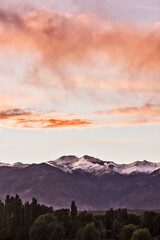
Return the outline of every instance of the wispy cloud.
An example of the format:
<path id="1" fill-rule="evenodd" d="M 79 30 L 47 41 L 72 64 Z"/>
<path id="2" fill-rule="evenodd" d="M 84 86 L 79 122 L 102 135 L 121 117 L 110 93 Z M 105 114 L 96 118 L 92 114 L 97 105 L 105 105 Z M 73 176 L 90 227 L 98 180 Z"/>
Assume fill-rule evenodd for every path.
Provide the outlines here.
<path id="1" fill-rule="evenodd" d="M 21 109 L 15 108 L 17 109 L 14 109 L 3 111 L 0 112 L 0 117 L 1 121 L 3 119 L 7 120 L 5 119 L 8 119 L 21 116 L 25 116 L 25 115 L 27 116 L 31 114 L 29 111 L 26 111 Z"/>
<path id="2" fill-rule="evenodd" d="M 114 97 L 115 90 L 120 92 L 122 100 L 123 96 L 122 91 L 135 93 L 141 91 L 142 104 L 137 106 L 125 106 L 122 108 L 113 108 L 109 110 L 91 113 L 70 115 L 60 113 L 59 116 L 52 113 L 24 110 L 15 106 L 21 107 L 18 102 L 7 111 L 10 100 L 1 95 L 3 99 L 3 103 L 4 107 L 0 113 L 0 123 L 4 126 L 28 128 L 38 129 L 45 128 L 68 127 L 98 127 L 103 125 L 118 126 L 125 126 L 147 124 L 156 124 L 160 122 L 159 112 L 160 108 L 159 104 L 144 104 L 143 98 L 143 94 L 150 93 L 151 98 L 159 94 L 160 86 L 159 80 L 160 72 L 160 34 L 157 28 L 150 29 L 139 29 L 130 25 L 118 24 L 102 21 L 97 16 L 89 14 L 73 15 L 66 13 L 61 13 L 43 8 L 22 13 L 0 10 L 0 49 L 6 52 L 23 53 L 29 53 L 34 60 L 34 67 L 27 78 L 23 74 L 25 84 L 30 88 L 29 84 L 33 84 L 35 88 L 47 89 L 48 92 L 53 92 L 58 95 L 60 93 L 55 91 L 62 88 L 72 90 L 76 86 L 78 95 L 81 90 L 85 90 L 85 95 L 92 93 L 93 105 L 96 100 L 96 96 L 97 89 L 106 90 Z M 24 96 L 28 101 L 31 106 L 32 100 L 29 96 Z M 92 73 L 97 66 L 96 75 Z M 113 67 L 113 72 L 109 71 L 110 66 Z M 106 96 L 104 93 L 104 102 L 106 103 Z M 112 98 L 108 104 L 112 105 Z M 27 101 L 22 96 L 23 102 Z M 36 99 L 40 99 L 39 94 Z M 65 102 L 67 98 L 62 99 Z"/>
<path id="3" fill-rule="evenodd" d="M 104 126 L 120 127 L 138 126 L 145 125 L 152 125 L 159 124 L 160 122 L 160 120 L 149 120 L 145 118 L 140 118 L 135 120 L 131 120 L 125 121 L 126 120 L 120 121 L 121 120 L 117 121 L 119 120 L 115 121 L 109 121 L 101 125 Z"/>
<path id="4" fill-rule="evenodd" d="M 146 105 L 136 106 L 129 106 L 111 109 L 111 110 L 93 112 L 93 116 L 94 115 L 98 117 L 98 119 L 102 119 L 103 122 L 104 120 L 104 125 L 117 126 L 121 127 L 122 126 L 128 126 L 147 125 L 145 124 L 150 125 L 159 124 L 160 122 L 160 104 L 144 104 Z M 105 123 L 105 119 L 107 120 Z"/>
<path id="5" fill-rule="evenodd" d="M 111 114 L 124 115 L 143 116 L 154 117 L 159 117 L 160 119 L 160 104 L 147 104 L 140 106 L 126 107 L 113 109 L 107 112 L 107 114 Z"/>
<path id="6" fill-rule="evenodd" d="M 1 111 L 0 114 L 0 122 L 1 126 L 4 126 L 14 128 L 21 128 L 42 129 L 52 128 L 73 127 L 86 127 L 92 124 L 91 122 L 86 120 L 82 119 L 73 118 L 74 114 L 66 115 L 58 113 L 54 113 L 54 111 L 46 112 L 45 113 L 41 112 L 37 112 L 28 110 L 20 109 L 16 108 L 18 109 L 10 109 L 5 111 Z M 72 120 L 71 118 L 72 115 Z"/>
<path id="7" fill-rule="evenodd" d="M 110 23 L 104 22 L 99 24 L 100 20 L 95 17 L 88 15 L 75 16 L 67 14 L 58 13 L 47 9 L 36 9 L 24 15 L 21 15 L 17 13 L 11 14 L 10 12 L 0 11 L 0 18 L 1 26 L 0 30 L 1 36 L 0 43 L 0 47 L 10 49 L 14 48 L 18 51 L 26 50 L 36 55 L 39 60 L 40 67 L 46 67 L 60 76 L 62 81 L 67 82 L 67 78 L 68 68 L 70 64 L 78 66 L 86 61 L 89 67 L 95 60 L 97 56 L 101 55 L 102 58 L 106 59 L 106 66 L 109 60 L 109 62 L 122 68 L 124 72 L 141 74 L 153 72 L 159 75 L 160 63 L 159 45 L 160 39 L 160 34 L 156 30 L 138 29 L 132 26 L 120 24 L 118 25 L 113 25 Z M 69 79 L 68 84 L 70 84 L 71 79 Z M 92 20 L 95 23 L 93 27 Z"/>
<path id="8" fill-rule="evenodd" d="M 105 111 L 97 111 L 92 113 L 78 114 L 71 113 L 67 114 L 62 113 L 55 111 L 38 111 L 34 109 L 18 109 L 20 108 L 6 110 L 0 112 L 0 125 L 13 128 L 24 128 L 37 129 L 60 128 L 64 128 L 70 127 L 68 128 L 80 127 L 82 128 L 108 126 L 119 127 L 130 126 L 147 125 L 160 124 L 160 105 L 146 104 L 146 105 L 135 107 L 128 107 L 113 109 Z M 121 116 L 117 119 L 116 116 Z"/>

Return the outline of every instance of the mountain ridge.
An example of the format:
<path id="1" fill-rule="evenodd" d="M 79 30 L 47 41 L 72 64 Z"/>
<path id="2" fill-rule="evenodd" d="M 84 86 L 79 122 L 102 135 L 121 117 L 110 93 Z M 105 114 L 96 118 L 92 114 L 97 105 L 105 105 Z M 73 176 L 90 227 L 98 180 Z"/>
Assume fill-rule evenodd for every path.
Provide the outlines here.
<path id="1" fill-rule="evenodd" d="M 70 207 L 71 200 L 75 200 L 79 210 L 106 210 L 110 208 L 117 208 L 140 209 L 149 210 L 160 209 L 160 194 L 159 190 L 160 182 L 160 168 L 156 169 L 158 163 L 152 163 L 145 161 L 139 161 L 129 164 L 129 170 L 134 170 L 140 167 L 143 171 L 134 173 L 133 171 L 129 172 L 129 174 L 125 174 L 122 170 L 126 171 L 126 165 L 123 164 L 119 166 L 110 161 L 104 163 L 100 160 L 89 156 L 85 156 L 81 158 L 67 156 L 62 156 L 61 158 L 54 161 L 50 161 L 45 163 L 24 165 L 20 164 L 14 164 L 11 166 L 1 164 L 0 171 L 0 199 L 4 201 L 6 194 L 13 195 L 18 194 L 22 199 L 24 201 L 31 201 L 32 197 L 37 198 L 42 204 L 51 205 L 56 209 Z M 148 173 L 144 173 L 144 169 L 150 169 L 150 168 L 155 170 Z M 122 174 L 113 170 L 115 169 L 123 172 Z M 61 169 L 65 162 L 66 169 Z M 109 169 L 108 172 L 103 173 L 105 169 Z"/>
<path id="2" fill-rule="evenodd" d="M 117 173 L 120 174 L 124 175 L 135 174 L 151 174 L 156 171 L 160 170 L 160 162 L 151 162 L 146 160 L 140 161 L 136 161 L 131 163 L 125 164 L 127 163 L 119 164 L 112 161 L 105 161 L 98 159 L 100 158 L 95 158 L 88 155 L 84 155 L 83 157 L 78 158 L 77 156 L 73 155 L 69 155 L 65 156 L 62 156 L 58 159 L 45 162 L 43 162 L 51 166 L 59 169 L 65 172 L 73 173 L 75 171 L 83 171 L 94 175 L 113 174 Z M 20 162 L 15 162 L 17 163 L 11 164 L 0 163 L 0 167 L 4 166 L 18 168 L 24 168 L 29 166 L 33 164 L 24 164 Z"/>

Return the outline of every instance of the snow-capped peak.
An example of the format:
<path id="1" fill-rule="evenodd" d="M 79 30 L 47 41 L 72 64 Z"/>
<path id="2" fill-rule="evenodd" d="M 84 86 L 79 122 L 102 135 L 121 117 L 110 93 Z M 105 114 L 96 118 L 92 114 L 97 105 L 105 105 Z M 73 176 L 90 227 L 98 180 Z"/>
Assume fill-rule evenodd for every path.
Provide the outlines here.
<path id="1" fill-rule="evenodd" d="M 51 161 L 47 162 L 48 164 L 58 168 L 64 171 L 65 172 L 69 172 L 71 173 L 76 170 L 82 170 L 86 172 L 93 173 L 96 175 L 99 174 L 99 171 L 102 172 L 100 171 L 104 172 L 105 170 L 106 169 L 103 161 L 99 159 L 91 157 L 87 155 L 84 156 L 80 158 L 75 157 L 77 156 L 72 156 L 73 155 L 69 156 L 64 156 L 54 161 Z"/>
<path id="2" fill-rule="evenodd" d="M 127 175 L 134 173 L 144 173 L 149 174 L 156 170 L 160 168 L 160 163 L 154 163 L 146 161 L 146 160 L 142 161 L 138 161 L 128 164 L 117 164 L 113 162 L 109 161 L 103 161 L 97 158 L 92 157 L 87 155 L 83 155 L 85 156 L 78 158 L 75 156 L 64 156 L 54 161 L 50 161 L 46 163 L 60 169 L 64 171 L 64 172 L 68 172 L 72 173 L 75 171 L 80 170 L 96 175 L 101 175 L 109 173 L 115 173 Z"/>
<path id="3" fill-rule="evenodd" d="M 0 167 L 9 166 L 11 165 L 7 163 L 4 163 L 0 162 Z"/>
<path id="4" fill-rule="evenodd" d="M 60 169 L 64 171 L 65 172 L 70 172 L 71 174 L 72 165 L 74 164 L 78 161 L 80 160 L 75 156 L 74 155 L 70 155 L 68 156 L 63 156 L 59 158 L 54 161 L 50 161 L 46 163 L 48 164 L 55 167 Z"/>
<path id="5" fill-rule="evenodd" d="M 0 161 L 0 167 L 11 167 L 20 168 L 24 168 L 28 166 L 30 165 L 28 164 L 24 164 L 20 162 L 17 162 L 13 164 L 5 163 L 1 163 Z"/>
<path id="6" fill-rule="evenodd" d="M 145 160 L 143 161 L 137 161 L 130 164 L 125 164 L 123 170 L 122 169 L 122 174 L 140 173 L 150 173 L 158 169 L 159 167 L 160 169 L 160 163 L 155 163 L 149 162 Z"/>
<path id="7" fill-rule="evenodd" d="M 28 164 L 24 164 L 20 162 L 17 162 L 11 165 L 13 167 L 20 168 L 24 168 L 30 165 Z"/>
<path id="8" fill-rule="evenodd" d="M 92 157 L 87 155 L 83 155 L 85 156 L 79 158 L 73 155 L 69 155 L 67 156 L 63 156 L 55 160 L 49 161 L 45 163 L 49 165 L 59 169 L 65 172 L 73 173 L 73 172 L 77 171 L 81 171 L 92 174 L 92 175 L 101 176 L 105 174 L 120 174 L 124 175 L 137 174 L 143 173 L 146 174 L 150 174 L 155 172 L 159 174 L 160 168 L 160 163 L 156 163 L 147 161 L 146 160 L 140 161 L 136 161 L 132 163 L 128 164 L 118 164 L 111 161 L 103 161 L 97 158 Z M 20 162 L 19 162 L 12 164 L 4 163 L 0 163 L 0 167 L 24 168 L 30 165 L 31 164 L 24 164 Z"/>
<path id="9" fill-rule="evenodd" d="M 83 158 L 87 160 L 89 162 L 94 163 L 92 164 L 97 164 L 104 165 L 104 161 L 100 160 L 101 159 L 96 158 L 86 155 L 84 155 Z"/>

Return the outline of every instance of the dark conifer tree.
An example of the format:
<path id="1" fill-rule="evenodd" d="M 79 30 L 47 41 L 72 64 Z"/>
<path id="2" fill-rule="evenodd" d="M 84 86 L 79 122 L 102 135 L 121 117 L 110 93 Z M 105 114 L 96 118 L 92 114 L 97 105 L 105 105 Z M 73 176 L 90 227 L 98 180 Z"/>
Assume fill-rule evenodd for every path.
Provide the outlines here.
<path id="1" fill-rule="evenodd" d="M 77 207 L 74 200 L 73 202 L 72 200 L 71 207 L 71 216 L 73 223 L 76 219 L 77 215 Z"/>

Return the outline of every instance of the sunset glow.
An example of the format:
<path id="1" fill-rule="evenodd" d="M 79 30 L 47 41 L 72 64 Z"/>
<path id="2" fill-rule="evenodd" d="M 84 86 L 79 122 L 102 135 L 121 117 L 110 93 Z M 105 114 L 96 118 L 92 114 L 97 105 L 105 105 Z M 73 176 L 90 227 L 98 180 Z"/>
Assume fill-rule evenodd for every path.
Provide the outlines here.
<path id="1" fill-rule="evenodd" d="M 81 156 L 87 154 L 106 160 L 110 160 L 127 163 L 133 161 L 145 159 L 156 162 L 160 160 L 160 59 L 160 4 L 159 0 L 120 1 L 112 0 L 98 2 L 97 0 L 80 1 L 63 0 L 59 2 L 47 0 L 34 1 L 34 5 L 30 1 L 10 1 L 0 0 L 0 7 L 0 147 L 1 153 L 0 162 L 40 162 L 55 159 L 62 155 L 70 154 Z"/>

